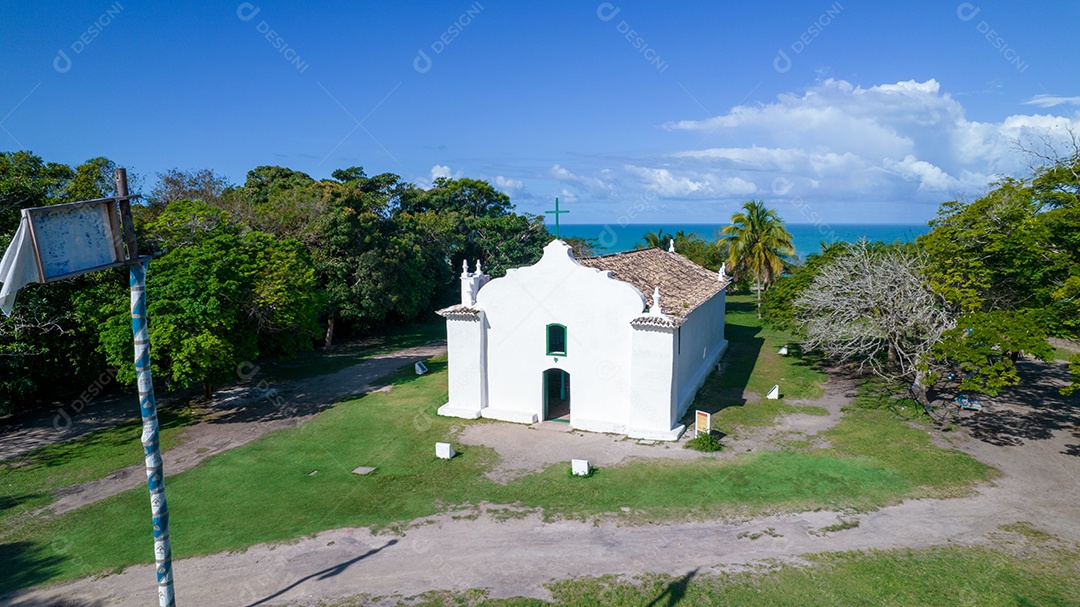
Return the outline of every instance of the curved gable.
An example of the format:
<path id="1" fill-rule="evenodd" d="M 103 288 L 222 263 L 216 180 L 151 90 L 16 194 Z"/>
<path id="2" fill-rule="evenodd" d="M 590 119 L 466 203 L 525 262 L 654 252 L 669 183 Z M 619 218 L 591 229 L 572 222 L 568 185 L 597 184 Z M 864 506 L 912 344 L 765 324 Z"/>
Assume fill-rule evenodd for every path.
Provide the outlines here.
<path id="1" fill-rule="evenodd" d="M 612 277 L 610 272 L 583 266 L 573 256 L 571 247 L 559 239 L 545 246 L 541 259 L 534 265 L 509 270 L 505 276 L 490 281 L 477 293 L 477 305 L 490 314 L 505 311 L 525 311 L 521 308 L 537 307 L 548 308 L 553 315 L 560 315 L 564 309 L 603 308 L 627 315 L 626 320 L 641 313 L 646 307 L 646 298 L 635 286 Z"/>

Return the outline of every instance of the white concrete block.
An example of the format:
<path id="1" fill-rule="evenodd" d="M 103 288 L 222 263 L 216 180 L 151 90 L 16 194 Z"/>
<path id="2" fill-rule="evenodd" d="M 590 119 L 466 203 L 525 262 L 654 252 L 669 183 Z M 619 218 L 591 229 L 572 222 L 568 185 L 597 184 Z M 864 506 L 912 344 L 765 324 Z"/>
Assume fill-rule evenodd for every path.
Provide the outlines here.
<path id="1" fill-rule="evenodd" d="M 780 348 L 779 353 L 780 355 L 787 356 L 789 353 L 789 349 L 787 345 L 785 345 Z"/>
<path id="2" fill-rule="evenodd" d="M 457 454 L 450 443 L 436 442 L 436 456 L 441 459 L 451 459 Z"/>
<path id="3" fill-rule="evenodd" d="M 588 460 L 578 459 L 571 459 L 572 467 L 572 475 L 587 476 L 590 471 L 590 466 Z"/>
<path id="4" fill-rule="evenodd" d="M 428 372 L 428 368 L 426 366 L 423 362 L 416 362 L 414 366 L 415 372 L 418 375 L 422 375 Z"/>
<path id="5" fill-rule="evenodd" d="M 774 385 L 772 389 L 768 393 L 766 397 L 768 399 L 774 399 L 774 400 L 779 398 L 779 385 Z"/>

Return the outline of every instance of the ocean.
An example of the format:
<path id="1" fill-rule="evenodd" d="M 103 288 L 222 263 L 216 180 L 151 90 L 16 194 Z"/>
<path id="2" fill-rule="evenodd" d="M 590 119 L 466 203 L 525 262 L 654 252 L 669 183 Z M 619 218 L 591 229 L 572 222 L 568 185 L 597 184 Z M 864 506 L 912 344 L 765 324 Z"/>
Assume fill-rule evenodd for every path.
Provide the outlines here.
<path id="1" fill-rule="evenodd" d="M 793 238 L 797 256 L 801 258 L 821 250 L 821 243 L 841 241 L 854 242 L 862 238 L 872 241 L 880 241 L 888 243 L 913 241 L 917 236 L 930 232 L 927 224 L 815 224 L 793 223 L 785 225 Z M 606 224 L 562 224 L 560 231 L 562 236 L 594 239 L 594 249 L 597 255 L 626 251 L 644 243 L 643 237 L 647 233 L 662 229 L 667 235 L 681 231 L 697 235 L 707 240 L 717 239 L 720 230 L 725 224 L 630 224 L 625 226 Z M 554 225 L 548 225 L 549 230 L 554 231 Z"/>

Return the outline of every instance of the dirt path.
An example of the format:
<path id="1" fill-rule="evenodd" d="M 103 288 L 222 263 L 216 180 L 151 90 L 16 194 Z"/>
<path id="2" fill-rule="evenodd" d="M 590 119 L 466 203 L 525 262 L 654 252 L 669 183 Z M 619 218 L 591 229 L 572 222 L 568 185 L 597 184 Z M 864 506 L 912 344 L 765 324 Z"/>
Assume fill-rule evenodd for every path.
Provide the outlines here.
<path id="1" fill-rule="evenodd" d="M 860 549 L 984 544 L 998 533 L 1000 525 L 1023 520 L 1066 541 L 1080 543 L 1080 413 L 1074 401 L 1054 395 L 1066 376 L 1064 365 L 1051 366 L 1040 387 L 1013 391 L 1008 398 L 994 399 L 985 413 L 959 420 L 965 431 L 955 433 L 954 445 L 1004 472 L 1003 476 L 970 497 L 945 500 L 911 500 L 864 515 L 822 511 L 760 518 L 740 523 L 714 521 L 659 525 L 621 526 L 619 520 L 543 522 L 536 513 L 513 517 L 484 505 L 475 520 L 445 514 L 412 524 L 401 536 L 373 535 L 366 529 L 337 529 L 287 544 L 254 546 L 245 552 L 187 559 L 175 563 L 179 603 L 197 605 L 313 604 L 318 600 L 365 593 L 374 596 L 409 596 L 435 589 L 491 588 L 494 597 L 521 595 L 548 598 L 544 583 L 573 576 L 658 572 L 674 574 L 738 567 L 766 559 L 796 560 L 801 553 Z M 77 605 L 153 605 L 153 567 L 137 566 L 118 574 L 27 591 L 0 599 L 0 606 Z M 845 401 L 839 388 L 812 403 L 837 411 Z M 859 527 L 831 533 L 820 533 L 823 527 L 857 518 Z M 623 440 L 643 452 L 675 451 Z M 499 424 L 547 438 L 557 433 Z M 796 414 L 791 427 L 803 427 L 802 414 Z M 825 427 L 832 415 L 812 422 Z M 507 466 L 503 472 L 512 473 L 521 466 Z M 567 432 L 565 441 L 580 440 Z"/>
<path id="2" fill-rule="evenodd" d="M 209 407 L 208 419 L 183 429 L 176 446 L 163 454 L 166 473 L 172 475 L 191 468 L 207 458 L 250 442 L 271 431 L 300 425 L 333 403 L 380 388 L 377 381 L 403 366 L 445 353 L 445 344 L 441 342 L 378 355 L 335 373 L 297 381 L 280 383 L 261 387 L 258 373 L 243 383 L 221 391 Z M 143 464 L 138 464 L 118 471 L 102 479 L 67 487 L 61 490 L 56 501 L 38 514 L 50 511 L 53 517 L 145 483 L 146 479 Z"/>
<path id="3" fill-rule="evenodd" d="M 505 484 L 517 478 L 537 473 L 554 464 L 572 459 L 587 459 L 593 467 L 613 466 L 632 459 L 732 459 L 743 453 L 774 448 L 783 441 L 809 438 L 837 424 L 840 419 L 842 406 L 847 403 L 854 388 L 851 381 L 836 378 L 827 384 L 825 394 L 818 399 L 787 401 L 791 405 L 820 407 L 829 412 L 827 416 L 796 413 L 781 416 L 770 426 L 751 430 L 734 437 L 723 439 L 724 451 L 705 453 L 684 448 L 685 442 L 692 437 L 692 431 L 687 431 L 679 442 L 634 440 L 622 435 L 593 433 L 572 430 L 569 424 L 555 421 L 546 421 L 531 425 L 509 424 L 478 424 L 467 426 L 456 439 L 465 445 L 483 445 L 494 449 L 500 458 L 494 469 L 484 474 L 494 482 Z"/>

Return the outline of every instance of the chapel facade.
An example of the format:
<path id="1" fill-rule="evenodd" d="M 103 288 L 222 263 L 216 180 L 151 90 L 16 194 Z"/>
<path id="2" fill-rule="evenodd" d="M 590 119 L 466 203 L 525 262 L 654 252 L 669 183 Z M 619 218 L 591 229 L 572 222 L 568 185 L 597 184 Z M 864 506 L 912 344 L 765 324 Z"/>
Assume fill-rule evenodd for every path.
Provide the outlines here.
<path id="1" fill-rule="evenodd" d="M 566 421 L 575 429 L 624 434 L 634 438 L 675 441 L 685 429 L 680 421 L 706 377 L 728 347 L 725 337 L 726 288 L 731 281 L 723 272 L 713 273 L 669 249 L 649 248 L 577 260 L 566 242 L 555 240 L 545 247 L 542 258 L 534 265 L 509 270 L 506 276 L 492 280 L 481 270 L 479 262 L 471 273 L 466 264 L 461 275 L 461 303 L 438 311 L 447 321 L 449 369 L 449 401 L 437 410 L 440 415 L 468 418 L 482 417 L 529 424 L 544 420 Z"/>

